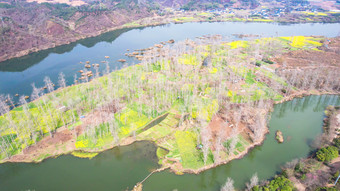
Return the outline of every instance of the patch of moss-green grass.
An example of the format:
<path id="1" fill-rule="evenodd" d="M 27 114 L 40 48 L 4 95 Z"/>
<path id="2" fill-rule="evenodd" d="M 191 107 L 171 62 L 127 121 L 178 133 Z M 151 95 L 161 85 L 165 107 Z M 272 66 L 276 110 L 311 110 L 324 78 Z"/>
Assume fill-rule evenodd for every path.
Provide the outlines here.
<path id="1" fill-rule="evenodd" d="M 181 158 L 181 162 L 184 168 L 191 168 L 196 169 L 201 167 L 205 165 L 202 159 L 200 151 L 196 148 L 196 146 L 197 138 L 195 133 L 188 131 L 176 131 L 175 138 L 176 136 L 176 142 L 178 146 Z"/>

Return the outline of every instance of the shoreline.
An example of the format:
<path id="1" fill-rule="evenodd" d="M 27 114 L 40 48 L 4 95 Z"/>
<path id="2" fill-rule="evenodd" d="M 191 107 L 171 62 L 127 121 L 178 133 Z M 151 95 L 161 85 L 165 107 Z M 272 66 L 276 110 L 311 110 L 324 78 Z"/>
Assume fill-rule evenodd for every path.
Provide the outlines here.
<path id="1" fill-rule="evenodd" d="M 246 19 L 235 17 L 228 20 L 218 19 L 212 20 L 208 20 L 205 18 L 198 17 L 193 20 L 188 20 L 174 21 L 178 18 L 185 16 L 186 15 L 177 15 L 167 18 L 165 16 L 147 17 L 117 26 L 105 29 L 101 31 L 94 32 L 93 34 L 85 35 L 81 35 L 67 42 L 63 43 L 52 43 L 46 44 L 41 47 L 37 48 L 37 47 L 24 50 L 17 52 L 12 55 L 7 57 L 3 56 L 0 57 L 0 66 L 2 62 L 8 61 L 15 58 L 19 58 L 33 53 L 37 53 L 40 51 L 56 48 L 64 45 L 68 45 L 72 43 L 76 43 L 78 41 L 100 36 L 104 34 L 109 32 L 113 32 L 117 30 L 126 29 L 133 29 L 147 27 L 159 26 L 169 24 L 197 23 L 204 22 L 214 22 L 212 23 L 221 22 L 232 22 L 255 23 L 263 23 L 286 24 L 312 24 L 316 23 L 325 24 L 334 24 L 340 22 L 321 22 L 310 20 L 312 21 L 306 21 L 302 22 L 298 21 L 277 21 L 273 20 L 269 21 L 262 20 Z M 153 20 L 162 19 L 162 21 L 154 22 L 156 23 L 141 24 L 144 20 L 149 20 Z M 191 12 L 188 16 L 193 16 Z M 139 24 L 134 24 L 137 22 Z M 198 13 L 193 13 L 196 14 Z"/>
<path id="2" fill-rule="evenodd" d="M 88 153 L 101 153 L 116 147 L 124 146 L 128 146 L 136 142 L 140 142 L 145 141 L 150 142 L 157 147 L 159 147 L 155 141 L 147 140 L 143 140 L 129 139 L 133 137 L 127 137 L 123 142 L 116 145 L 109 145 L 106 147 L 98 150 L 94 149 L 77 149 L 77 148 L 60 153 L 36 160 L 32 158 L 25 160 L 19 160 L 13 159 L 16 155 L 13 156 L 9 159 L 2 161 L 0 161 L 0 165 L 7 163 L 33 163 L 37 164 L 43 162 L 48 159 L 52 158 L 56 158 L 62 155 L 67 155 L 72 154 L 72 152 L 78 151 Z M 216 163 L 211 164 L 198 169 L 182 169 L 179 171 L 173 167 L 176 163 L 170 166 L 160 166 L 160 168 L 164 169 L 170 169 L 170 171 L 176 174 L 186 174 L 184 173 L 193 174 L 198 174 L 202 172 L 228 163 L 233 160 L 241 159 L 249 153 L 253 149 L 257 146 L 261 146 L 267 138 L 266 135 L 270 133 L 270 129 L 266 124 L 266 130 L 260 140 L 256 142 L 251 144 L 243 151 L 240 154 L 226 160 Z M 318 96 L 325 95 L 336 95 L 340 96 L 339 94 L 332 92 L 316 92 L 312 93 L 302 91 L 304 92 L 297 93 L 285 98 L 280 101 L 273 102 L 273 104 L 269 111 L 267 112 L 266 117 L 268 117 L 274 107 L 274 105 L 279 104 L 290 101 L 296 98 L 301 98 L 309 96 L 318 95 Z M 77 156 L 72 155 L 76 158 Z M 69 142 L 73 142 L 72 140 Z"/>

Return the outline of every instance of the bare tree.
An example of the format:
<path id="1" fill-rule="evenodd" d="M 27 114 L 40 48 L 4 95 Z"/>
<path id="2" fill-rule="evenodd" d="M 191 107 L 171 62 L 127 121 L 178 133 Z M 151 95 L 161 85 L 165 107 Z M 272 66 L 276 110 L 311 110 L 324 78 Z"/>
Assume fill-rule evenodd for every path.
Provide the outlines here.
<path id="1" fill-rule="evenodd" d="M 5 100 L 5 97 L 2 95 L 0 95 L 0 115 L 4 115 L 5 113 L 9 112 L 9 108 Z"/>
<path id="2" fill-rule="evenodd" d="M 201 130 L 201 138 L 203 147 L 202 148 L 204 163 L 206 164 L 208 157 L 208 156 L 210 149 L 210 144 L 211 146 L 210 139 L 210 130 L 207 126 L 203 126 Z"/>
<path id="3" fill-rule="evenodd" d="M 256 142 L 260 140 L 261 140 L 261 139 L 264 135 L 265 130 L 266 126 L 265 125 L 265 121 L 264 117 L 260 114 L 257 114 L 256 121 L 256 123 L 255 124 L 251 126 L 253 133 L 253 141 Z"/>
<path id="4" fill-rule="evenodd" d="M 223 148 L 222 141 L 223 143 L 222 139 L 223 133 L 222 135 L 223 130 L 217 137 L 216 141 L 215 142 L 215 148 L 214 157 L 214 161 L 215 163 L 219 163 L 220 161 L 220 153 Z"/>
<path id="5" fill-rule="evenodd" d="M 33 89 L 32 92 L 31 96 L 31 100 L 35 100 L 39 98 L 40 97 L 41 89 L 40 88 L 36 88 L 34 83 L 31 84 Z"/>
<path id="6" fill-rule="evenodd" d="M 222 187 L 220 191 L 234 191 L 235 190 L 233 185 L 234 183 L 234 181 L 230 178 L 228 177 L 226 182 L 225 183 Z"/>
<path id="7" fill-rule="evenodd" d="M 299 159 L 293 159 L 293 160 L 289 162 L 286 162 L 285 166 L 284 164 L 284 168 L 289 168 L 289 169 L 293 168 L 299 163 Z"/>
<path id="8" fill-rule="evenodd" d="M 44 79 L 45 85 L 49 93 L 53 92 L 54 90 L 53 84 L 49 77 L 47 75 Z"/>
<path id="9" fill-rule="evenodd" d="M 246 183 L 247 190 L 250 191 L 251 191 L 251 190 L 254 186 L 258 185 L 259 181 L 257 174 L 256 172 L 251 178 L 250 181 L 250 183 Z"/>
<path id="10" fill-rule="evenodd" d="M 58 78 L 58 83 L 59 87 L 64 88 L 66 87 L 66 83 L 65 76 L 62 72 L 60 72 Z"/>
<path id="11" fill-rule="evenodd" d="M 105 65 L 106 65 L 104 73 L 106 75 L 110 73 L 110 67 L 108 63 L 106 61 Z"/>
<path id="12" fill-rule="evenodd" d="M 233 152 L 239 139 L 237 135 L 237 129 L 235 128 L 233 128 L 231 134 L 231 138 L 228 140 L 230 140 L 227 150 L 228 148 L 228 153 L 230 156 Z"/>
<path id="13" fill-rule="evenodd" d="M 74 83 L 74 84 L 78 84 L 78 79 L 77 74 L 74 74 L 74 81 L 73 79 Z"/>
<path id="14" fill-rule="evenodd" d="M 14 100 L 13 102 L 13 97 L 12 96 L 8 94 L 6 97 L 7 101 L 8 101 L 8 105 L 13 108 L 15 107 Z"/>

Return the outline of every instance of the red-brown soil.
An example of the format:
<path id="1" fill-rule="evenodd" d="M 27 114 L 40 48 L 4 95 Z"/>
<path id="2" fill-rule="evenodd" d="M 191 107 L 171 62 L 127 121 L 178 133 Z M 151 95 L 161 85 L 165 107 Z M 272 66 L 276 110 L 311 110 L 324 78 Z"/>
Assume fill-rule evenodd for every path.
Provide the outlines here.
<path id="1" fill-rule="evenodd" d="M 23 150 L 23 153 L 16 155 L 12 157 L 7 161 L 11 162 L 32 162 L 32 160 L 36 162 L 40 162 L 42 160 L 46 158 L 45 155 L 52 156 L 56 156 L 75 150 L 74 133 L 76 132 L 73 132 L 63 127 L 59 128 L 57 132 L 53 134 L 53 138 L 49 136 L 44 138 L 40 141 L 34 145 L 31 146 Z"/>
<path id="2" fill-rule="evenodd" d="M 289 69 L 298 68 L 302 69 L 307 68 L 333 67 L 340 67 L 340 37 L 329 39 L 331 41 L 326 40 L 325 44 L 321 47 L 318 48 L 322 51 L 306 50 L 302 50 L 292 51 L 284 54 L 274 59 L 279 66 L 280 67 Z"/>

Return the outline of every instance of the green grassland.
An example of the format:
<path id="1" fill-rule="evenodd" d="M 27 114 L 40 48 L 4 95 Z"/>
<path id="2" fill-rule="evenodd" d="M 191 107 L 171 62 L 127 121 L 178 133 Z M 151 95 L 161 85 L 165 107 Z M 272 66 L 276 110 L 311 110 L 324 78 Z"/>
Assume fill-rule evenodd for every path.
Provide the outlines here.
<path id="1" fill-rule="evenodd" d="M 168 57 L 124 68 L 92 80 L 86 83 L 82 83 L 54 91 L 32 102 L 14 109 L 0 117 L 0 143 L 1 147 L 0 160 L 4 161 L 9 157 L 22 152 L 25 148 L 35 144 L 44 137 L 51 136 L 59 128 L 64 126 L 72 131 L 77 125 L 83 128 L 82 134 L 74 138 L 76 149 L 86 151 L 100 151 L 118 145 L 128 138 L 153 141 L 159 148 L 157 152 L 161 164 L 165 166 L 176 160 L 180 162 L 184 169 L 199 169 L 206 165 L 214 163 L 213 151 L 210 151 L 207 162 L 203 160 L 202 150 L 196 146 L 201 143 L 199 134 L 202 128 L 197 121 L 209 123 L 221 108 L 219 97 L 223 96 L 232 103 L 251 102 L 261 100 L 281 100 L 284 96 L 280 90 L 284 88 L 294 88 L 287 85 L 286 81 L 272 72 L 275 68 L 271 64 L 261 61 L 262 65 L 270 69 L 255 66 L 254 46 L 258 47 L 266 57 L 270 58 L 276 54 L 298 49 L 314 49 L 322 44 L 319 37 L 294 37 L 266 38 L 250 41 L 236 41 L 215 46 L 209 45 L 195 45 L 190 52 L 177 54 L 171 61 Z M 240 134 L 234 153 L 235 157 L 245 150 L 251 144 L 244 136 Z M 227 80 L 220 77 L 226 74 L 243 83 L 237 89 L 233 89 L 227 85 Z M 270 79 L 278 84 L 279 89 L 271 87 L 259 78 Z M 109 115 L 104 121 L 97 122 L 95 118 L 97 112 Z M 74 155 L 80 157 L 94 157 L 94 154 L 75 152 Z M 116 111 L 105 111 L 103 108 L 114 104 Z M 206 66 L 201 65 L 207 57 L 211 57 L 211 63 Z M 188 125 L 183 129 L 183 121 L 191 121 L 194 125 Z M 224 148 L 220 156 L 231 157 Z M 59 110 L 64 105 L 68 110 Z M 79 117 L 85 115 L 85 120 Z M 229 145 L 228 140 L 224 145 Z"/>

